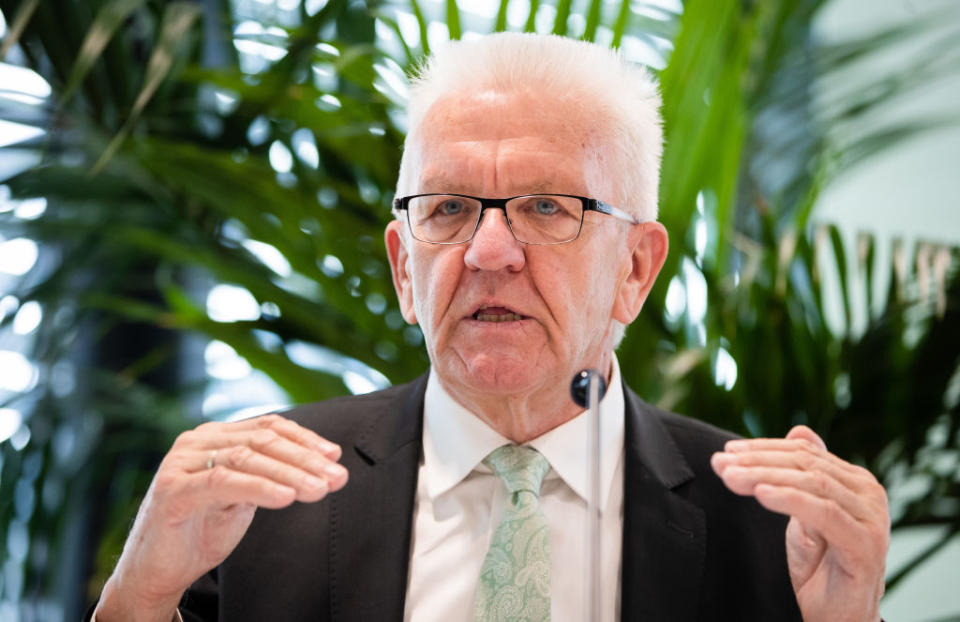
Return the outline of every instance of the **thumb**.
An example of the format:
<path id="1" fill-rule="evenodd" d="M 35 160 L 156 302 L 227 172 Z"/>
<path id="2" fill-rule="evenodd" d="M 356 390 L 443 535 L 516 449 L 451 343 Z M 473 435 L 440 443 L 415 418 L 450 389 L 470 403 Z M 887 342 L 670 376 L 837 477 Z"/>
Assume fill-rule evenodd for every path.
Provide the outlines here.
<path id="1" fill-rule="evenodd" d="M 804 425 L 798 425 L 791 429 L 786 436 L 786 439 L 791 440 L 806 440 L 811 442 L 825 450 L 827 449 L 824 441 L 810 428 Z"/>

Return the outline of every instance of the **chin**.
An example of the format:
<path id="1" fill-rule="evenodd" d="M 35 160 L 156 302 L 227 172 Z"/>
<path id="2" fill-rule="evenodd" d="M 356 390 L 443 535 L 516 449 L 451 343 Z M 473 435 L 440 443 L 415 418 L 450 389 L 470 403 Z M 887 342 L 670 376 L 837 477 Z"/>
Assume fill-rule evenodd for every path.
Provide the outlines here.
<path id="1" fill-rule="evenodd" d="M 459 360 L 456 368 L 448 370 L 456 376 L 456 381 L 467 386 L 470 390 L 497 395 L 515 395 L 530 391 L 543 380 L 540 374 L 534 376 L 531 372 L 534 367 L 533 360 L 518 358 L 481 355 L 469 359 L 465 358 Z"/>

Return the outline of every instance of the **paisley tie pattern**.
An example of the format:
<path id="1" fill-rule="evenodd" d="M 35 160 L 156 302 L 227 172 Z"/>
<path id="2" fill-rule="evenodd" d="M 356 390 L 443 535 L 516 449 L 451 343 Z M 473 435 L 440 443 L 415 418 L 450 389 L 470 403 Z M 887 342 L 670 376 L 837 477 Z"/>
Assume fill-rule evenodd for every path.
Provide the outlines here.
<path id="1" fill-rule="evenodd" d="M 474 613 L 474 622 L 548 622 L 550 618 L 550 602 L 549 529 L 539 503 L 541 484 L 550 467 L 546 458 L 534 449 L 525 446 L 505 445 L 491 452 L 483 462 L 503 480 L 510 495 L 502 520 L 493 535 L 488 552 L 482 567 L 476 594 Z"/>

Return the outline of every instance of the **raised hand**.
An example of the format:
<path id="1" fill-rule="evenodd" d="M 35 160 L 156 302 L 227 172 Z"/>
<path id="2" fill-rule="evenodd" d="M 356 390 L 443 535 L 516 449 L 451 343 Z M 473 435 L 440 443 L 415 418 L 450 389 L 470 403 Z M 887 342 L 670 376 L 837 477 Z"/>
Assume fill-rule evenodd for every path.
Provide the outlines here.
<path id="1" fill-rule="evenodd" d="M 790 516 L 786 534 L 786 550 L 791 581 L 805 622 L 875 622 L 879 620 L 879 602 L 884 590 L 885 558 L 889 544 L 890 521 L 885 490 L 868 470 L 849 463 L 828 452 L 823 441 L 807 426 L 796 426 L 782 439 L 731 440 L 711 460 L 712 467 L 730 490 L 741 495 L 753 495 L 765 508 Z"/>
<path id="2" fill-rule="evenodd" d="M 276 414 L 234 423 L 206 423 L 180 435 L 163 460 L 142 503 L 117 565 L 104 589 L 95 615 L 98 622 L 113 620 L 159 620 L 169 622 L 184 591 L 199 577 L 222 562 L 236 547 L 249 526 L 257 507 L 278 509 L 297 501 L 314 502 L 343 487 L 349 474 L 338 462 L 341 448 L 309 430 Z"/>

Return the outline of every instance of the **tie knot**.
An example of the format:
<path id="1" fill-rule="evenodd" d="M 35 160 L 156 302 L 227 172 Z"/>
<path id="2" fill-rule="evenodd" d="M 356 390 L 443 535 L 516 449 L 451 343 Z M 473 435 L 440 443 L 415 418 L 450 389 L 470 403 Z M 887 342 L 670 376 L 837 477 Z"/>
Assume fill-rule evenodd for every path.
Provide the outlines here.
<path id="1" fill-rule="evenodd" d="M 539 497 L 542 482 L 550 468 L 549 463 L 545 457 L 536 450 L 527 446 L 505 445 L 491 452 L 482 462 L 490 468 L 503 480 L 509 492 L 529 491 Z"/>

